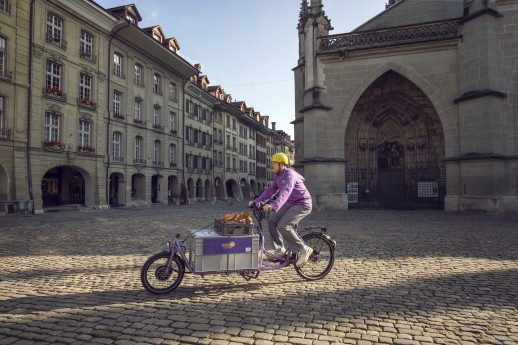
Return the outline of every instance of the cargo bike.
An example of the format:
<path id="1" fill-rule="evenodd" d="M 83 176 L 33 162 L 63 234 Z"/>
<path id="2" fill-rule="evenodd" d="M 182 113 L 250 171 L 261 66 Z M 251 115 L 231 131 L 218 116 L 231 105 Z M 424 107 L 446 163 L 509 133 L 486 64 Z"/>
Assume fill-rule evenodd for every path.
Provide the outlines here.
<path id="1" fill-rule="evenodd" d="M 148 258 L 141 270 L 141 282 L 147 291 L 154 294 L 165 294 L 171 292 L 177 288 L 183 280 L 185 273 L 190 273 L 202 276 L 210 274 L 226 274 L 237 273 L 247 280 L 259 277 L 259 272 L 280 269 L 293 265 L 298 275 L 307 280 L 317 280 L 326 276 L 332 268 L 334 263 L 336 242 L 327 233 L 327 226 L 310 226 L 302 229 L 300 236 L 307 246 L 312 248 L 313 252 L 306 264 L 301 267 L 296 267 L 297 254 L 289 251 L 280 256 L 267 252 L 265 248 L 265 240 L 262 222 L 266 215 L 259 204 L 252 207 L 257 224 L 224 224 L 216 218 L 213 229 L 203 229 L 191 231 L 191 235 L 184 240 L 180 240 L 180 234 L 176 234 L 172 241 L 167 243 L 167 249 Z M 190 238 L 188 254 L 185 242 Z"/>

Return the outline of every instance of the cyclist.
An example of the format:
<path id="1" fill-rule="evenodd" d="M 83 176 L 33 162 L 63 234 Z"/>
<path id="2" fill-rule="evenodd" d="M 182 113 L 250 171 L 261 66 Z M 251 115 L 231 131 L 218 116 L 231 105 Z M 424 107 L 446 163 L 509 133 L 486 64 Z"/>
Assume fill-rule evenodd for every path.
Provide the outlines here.
<path id="1" fill-rule="evenodd" d="M 298 235 L 294 228 L 297 223 L 312 212 L 312 200 L 309 192 L 304 184 L 304 177 L 288 167 L 289 161 L 285 153 L 276 153 L 271 158 L 271 167 L 275 175 L 273 182 L 268 188 L 264 190 L 260 196 L 249 202 L 249 207 L 252 207 L 253 203 L 260 204 L 269 199 L 277 193 L 276 199 L 272 202 L 263 206 L 264 212 L 275 211 L 268 219 L 268 226 L 272 241 L 275 255 L 283 255 L 286 251 L 284 244 L 294 253 L 298 253 L 297 267 L 301 267 L 307 262 L 313 251 L 313 249 L 305 245 L 303 241 Z"/>

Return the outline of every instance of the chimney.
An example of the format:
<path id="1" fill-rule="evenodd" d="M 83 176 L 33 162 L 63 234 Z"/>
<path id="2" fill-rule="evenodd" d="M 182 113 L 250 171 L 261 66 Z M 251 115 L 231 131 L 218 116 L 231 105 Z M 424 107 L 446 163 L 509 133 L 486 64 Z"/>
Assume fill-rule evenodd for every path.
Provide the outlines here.
<path id="1" fill-rule="evenodd" d="M 276 129 L 276 122 L 271 122 L 272 130 L 275 131 Z"/>

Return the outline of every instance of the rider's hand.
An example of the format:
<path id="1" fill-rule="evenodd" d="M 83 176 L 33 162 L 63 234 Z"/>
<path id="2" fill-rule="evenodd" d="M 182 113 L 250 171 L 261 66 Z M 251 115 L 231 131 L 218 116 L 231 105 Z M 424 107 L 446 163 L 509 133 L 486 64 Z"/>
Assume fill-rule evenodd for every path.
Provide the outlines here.
<path id="1" fill-rule="evenodd" d="M 267 204 L 263 206 L 263 211 L 268 212 L 272 210 L 273 209 L 271 205 L 269 204 Z"/>
<path id="2" fill-rule="evenodd" d="M 254 201 L 249 201 L 248 206 L 250 208 L 252 208 L 254 204 Z"/>

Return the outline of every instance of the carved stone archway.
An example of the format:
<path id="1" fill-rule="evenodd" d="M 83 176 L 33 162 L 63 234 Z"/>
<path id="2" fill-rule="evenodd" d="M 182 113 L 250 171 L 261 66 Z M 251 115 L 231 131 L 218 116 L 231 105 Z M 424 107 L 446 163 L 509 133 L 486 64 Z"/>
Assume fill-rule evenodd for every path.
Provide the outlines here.
<path id="1" fill-rule="evenodd" d="M 403 208 L 442 208 L 445 191 L 445 182 L 443 160 L 445 151 L 443 129 L 437 113 L 429 99 L 415 84 L 393 71 L 389 71 L 378 78 L 366 89 L 354 107 L 346 129 L 346 155 L 348 163 L 346 180 L 350 207 L 368 207 L 398 209 Z"/>

